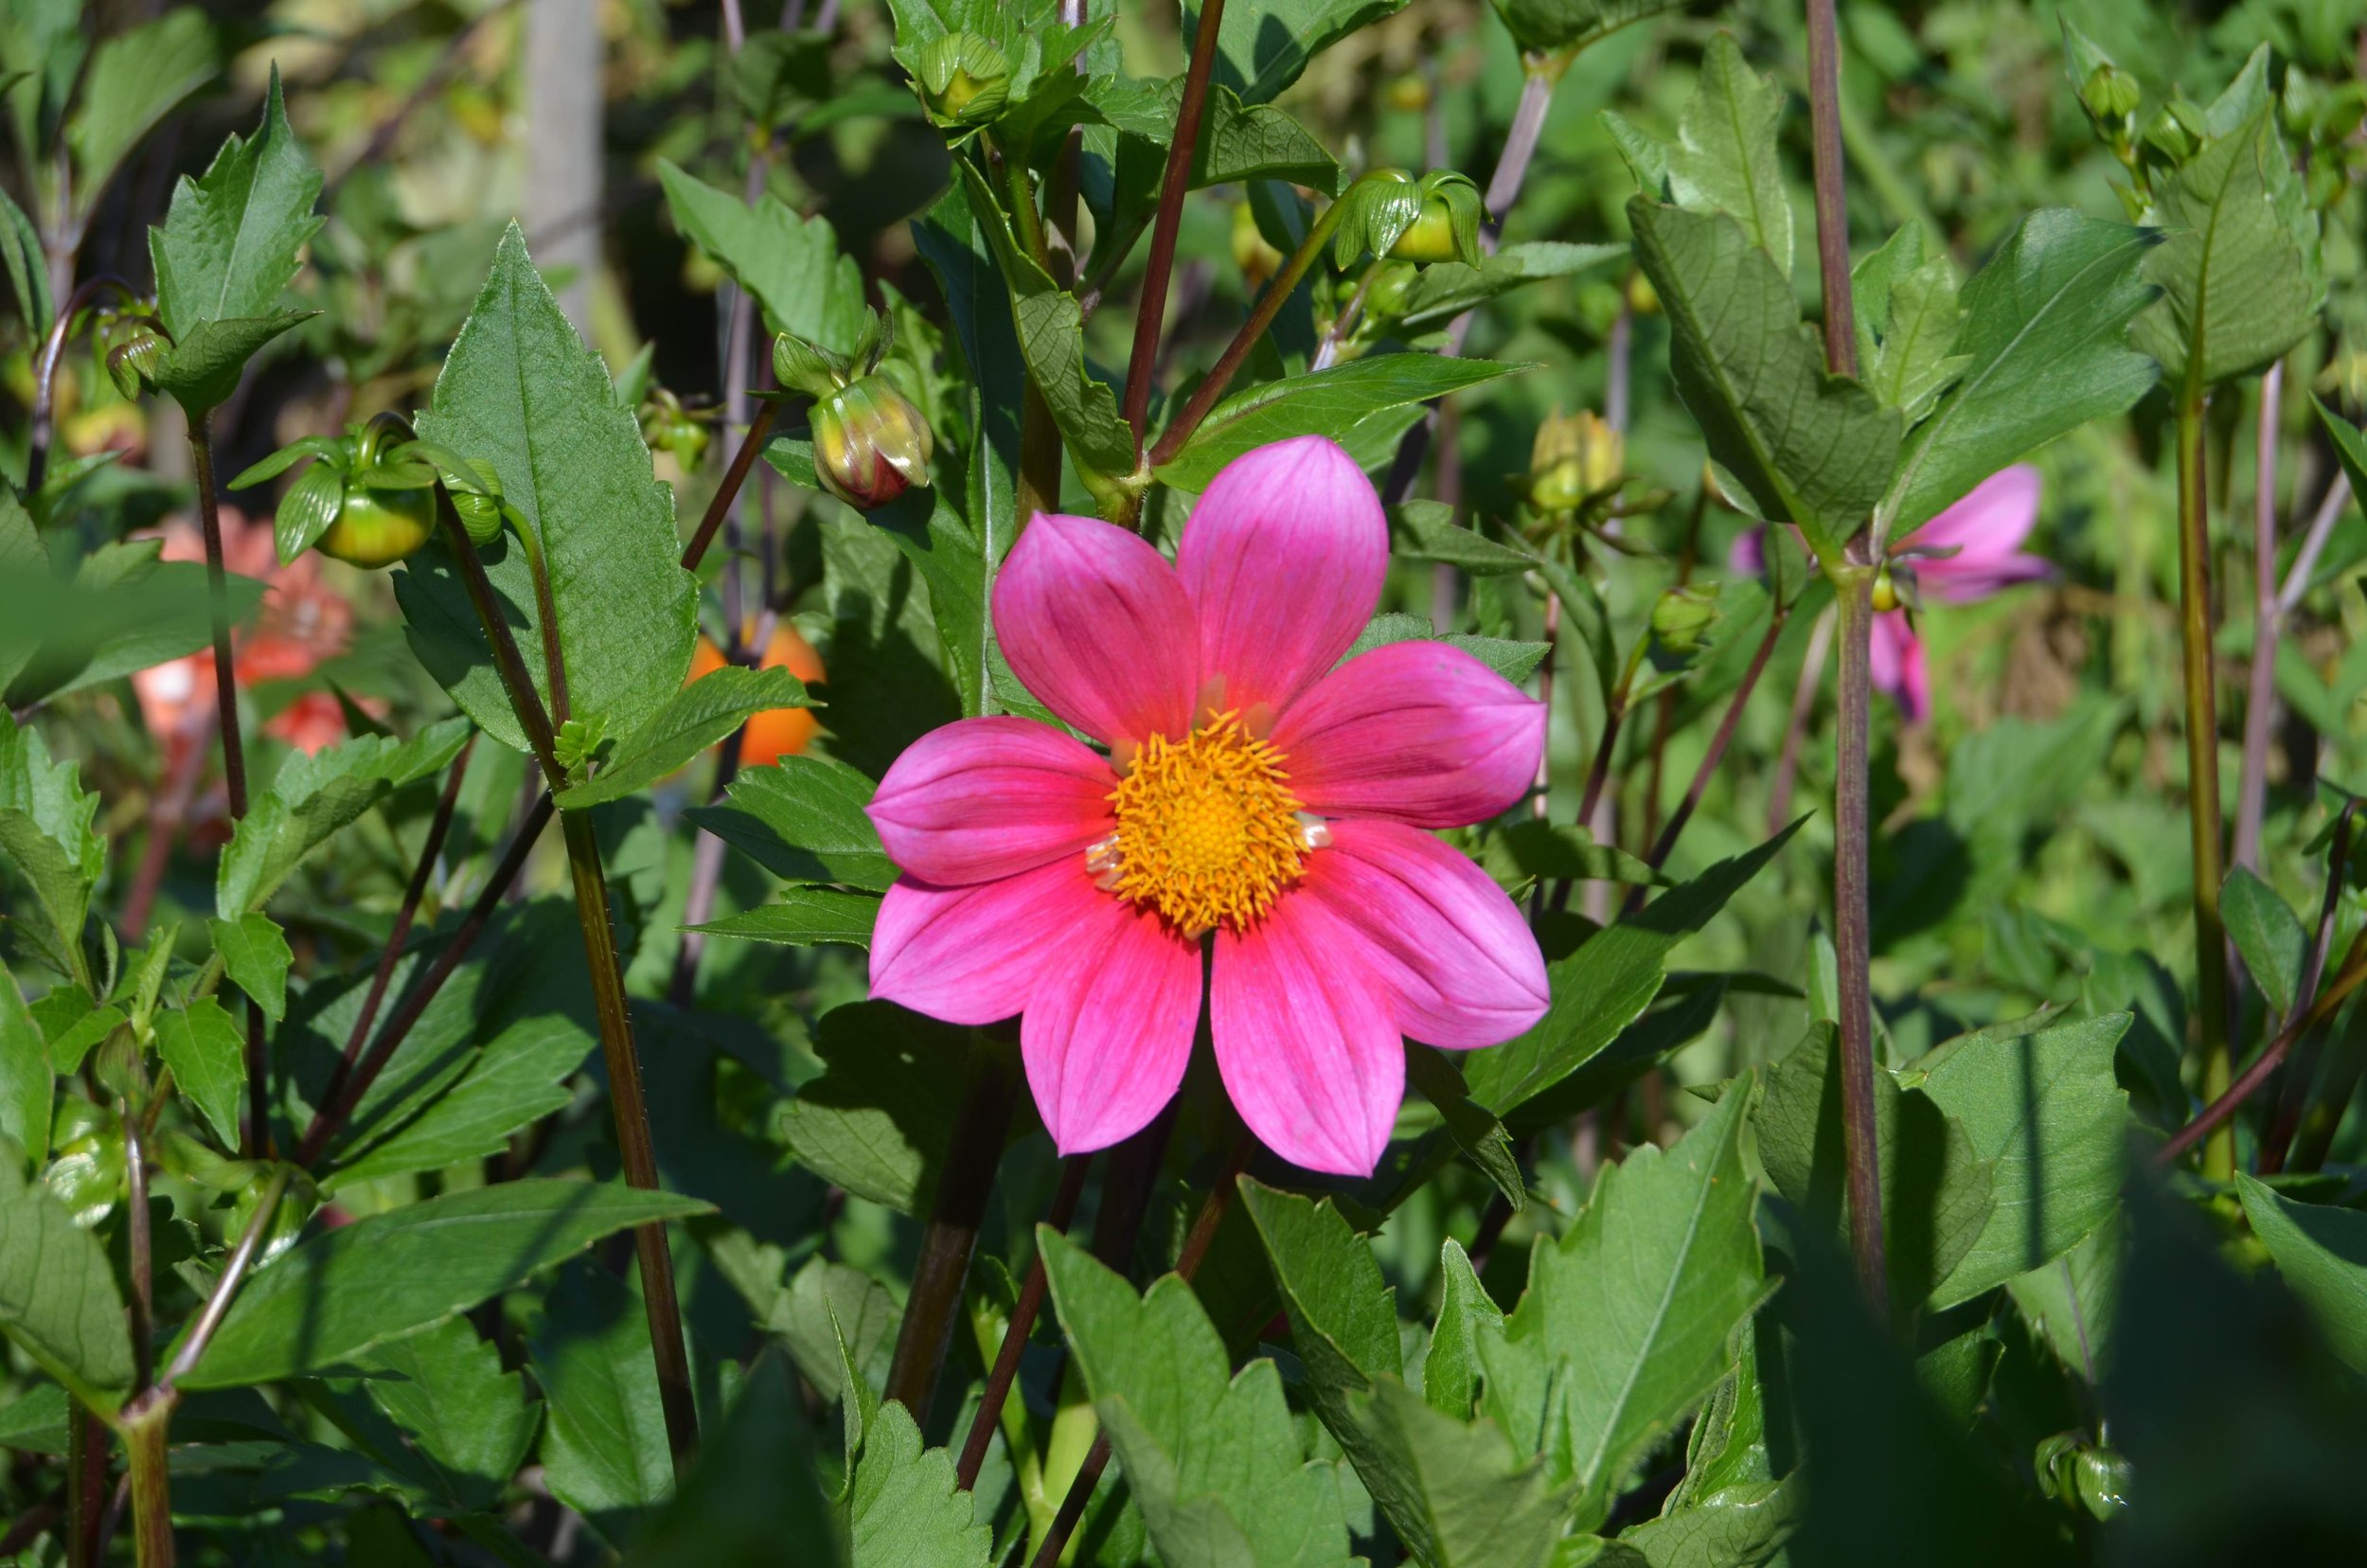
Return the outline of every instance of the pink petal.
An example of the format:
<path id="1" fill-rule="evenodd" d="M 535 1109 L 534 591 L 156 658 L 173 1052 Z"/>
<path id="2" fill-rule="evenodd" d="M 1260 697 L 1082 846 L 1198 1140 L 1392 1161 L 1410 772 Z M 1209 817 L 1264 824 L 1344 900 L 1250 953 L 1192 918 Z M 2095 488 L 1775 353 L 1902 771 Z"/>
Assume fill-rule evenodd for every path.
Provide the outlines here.
<path id="1" fill-rule="evenodd" d="M 1269 1149 L 1307 1170 L 1369 1176 L 1385 1151 L 1403 1092 L 1403 1043 L 1358 943 L 1309 900 L 1288 895 L 1246 935 L 1221 927 L 1216 937 L 1211 993 L 1211 1023 L 1216 1058 L 1226 1090 L 1247 1125 Z"/>
<path id="2" fill-rule="evenodd" d="M 1366 946 L 1373 974 L 1385 984 L 1396 1025 L 1404 1034 L 1436 1046 L 1460 1049 L 1493 1045 L 1520 1035 L 1543 1016 L 1550 1000 L 1545 968 L 1535 936 L 1512 900 L 1467 857 L 1426 833 L 1389 821 L 1349 820 L 1331 824 L 1332 845 L 1309 855 L 1302 882 L 1289 902 L 1314 902 Z"/>
<path id="3" fill-rule="evenodd" d="M 2017 464 L 1992 475 L 1913 534 L 1910 545 L 1957 549 L 1956 555 L 1918 561 L 1915 570 L 1929 596 L 1943 602 L 1967 602 L 1986 597 L 2008 585 L 2047 576 L 2050 569 L 2045 560 L 2017 550 L 2036 524 L 2043 483 L 2036 467 Z"/>
<path id="4" fill-rule="evenodd" d="M 1061 719 L 1106 743 L 1189 733 L 1199 681 L 1197 633 L 1189 601 L 1175 573 L 1153 546 L 1126 528 L 1091 519 L 1039 512 L 1022 534 L 1002 569 L 993 595 L 993 627 L 1013 669 L 1030 691 Z"/>
<path id="5" fill-rule="evenodd" d="M 1176 565 L 1199 621 L 1202 674 L 1223 682 L 1215 701 L 1245 715 L 1261 704 L 1273 715 L 1333 667 L 1366 627 L 1378 604 L 1387 564 L 1388 528 L 1378 496 L 1352 458 L 1333 441 L 1312 435 L 1271 444 L 1238 457 L 1216 475 L 1195 508 L 1181 538 Z"/>
<path id="6" fill-rule="evenodd" d="M 1109 795 L 1117 782 L 1106 759 L 1070 737 L 1047 725 L 1014 716 L 962 720 L 931 732 L 910 746 L 890 768 L 866 810 L 892 861 L 912 877 L 942 886 L 965 885 L 1014 875 L 1071 854 L 1080 854 L 1114 824 Z"/>
<path id="7" fill-rule="evenodd" d="M 1929 717 L 1931 703 L 1926 649 L 1902 610 L 1877 615 L 1870 631 L 1870 671 L 1871 685 L 1895 698 L 1909 721 L 1920 722 Z"/>
<path id="8" fill-rule="evenodd" d="M 965 887 L 941 887 L 903 877 L 887 892 L 877 919 L 870 956 L 870 994 L 948 1022 L 974 1026 L 1017 1015 L 1026 1007 L 1038 978 L 1065 950 L 1078 929 L 1105 912 L 1112 898 L 1094 885 L 1081 858 L 1061 861 L 1015 876 Z"/>
<path id="9" fill-rule="evenodd" d="M 1062 1155 L 1112 1146 L 1146 1126 L 1179 1088 L 1190 1055 L 1201 997 L 1201 955 L 1198 942 L 1178 935 L 1153 913 L 1102 893 L 1103 909 L 1068 937 L 1059 957 L 1043 971 L 1022 1023 L 1022 1046 L 1027 1076 L 1041 1119 Z"/>
<path id="10" fill-rule="evenodd" d="M 1727 569 L 1734 576 L 1746 578 L 1761 576 L 1766 570 L 1766 535 L 1768 525 L 1762 523 L 1746 529 L 1735 537 L 1727 555 Z"/>
<path id="11" fill-rule="evenodd" d="M 1546 709 L 1468 654 L 1444 643 L 1411 641 L 1374 648 L 1332 670 L 1285 711 L 1271 739 L 1284 757 L 1290 788 L 1308 809 L 1323 814 L 1380 817 L 1429 829 L 1460 826 L 1491 818 L 1522 798 L 1534 780 L 1545 740 Z"/>

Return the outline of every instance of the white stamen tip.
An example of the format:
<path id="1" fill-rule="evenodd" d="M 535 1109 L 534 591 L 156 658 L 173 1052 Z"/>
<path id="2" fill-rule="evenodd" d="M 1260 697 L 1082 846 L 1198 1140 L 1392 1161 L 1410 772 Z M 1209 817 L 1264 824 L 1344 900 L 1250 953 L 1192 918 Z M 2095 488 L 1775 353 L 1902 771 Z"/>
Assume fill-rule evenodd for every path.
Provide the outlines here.
<path id="1" fill-rule="evenodd" d="M 1333 835 L 1328 823 L 1308 813 L 1301 812 L 1297 814 L 1298 825 L 1297 839 L 1301 848 L 1309 851 L 1329 847 L 1333 842 Z"/>

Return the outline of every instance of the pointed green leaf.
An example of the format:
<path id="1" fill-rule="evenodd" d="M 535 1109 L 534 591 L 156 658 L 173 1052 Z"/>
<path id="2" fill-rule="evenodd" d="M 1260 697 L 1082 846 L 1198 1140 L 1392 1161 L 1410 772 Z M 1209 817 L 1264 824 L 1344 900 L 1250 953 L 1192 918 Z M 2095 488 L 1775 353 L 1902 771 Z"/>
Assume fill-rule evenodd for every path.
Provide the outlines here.
<path id="1" fill-rule="evenodd" d="M 2238 865 L 2229 872 L 2221 887 L 2220 903 L 2228 933 L 2265 1000 L 2280 1018 L 2293 1013 L 2309 937 L 2299 918 L 2282 897 L 2250 870 Z"/>
<path id="2" fill-rule="evenodd" d="M 27 329 L 27 341 L 44 340 L 55 319 L 55 302 L 50 292 L 45 257 L 39 232 L 28 216 L 6 192 L 0 192 L 0 265 L 5 267 L 22 320 Z"/>
<path id="3" fill-rule="evenodd" d="M 2301 182 L 2276 124 L 2274 107 L 2264 100 L 2245 124 L 2223 131 L 2172 179 L 2157 183 L 2158 218 L 2167 239 L 2146 260 L 2145 276 L 2163 290 L 2160 305 L 2138 319 L 2133 343 L 2161 362 L 2173 383 L 2186 381 L 2191 364 L 2202 386 L 2259 370 L 2279 358 L 2313 328 L 2324 294 L 2316 215 L 2307 208 Z"/>
<path id="4" fill-rule="evenodd" d="M 539 1421 L 540 1411 L 526 1397 L 522 1374 L 504 1370 L 498 1347 L 483 1340 L 466 1318 L 454 1318 L 422 1332 L 381 1345 L 367 1356 L 365 1365 L 374 1374 L 363 1383 L 372 1402 L 405 1432 L 419 1457 L 436 1468 L 448 1496 L 474 1509 L 493 1507 L 523 1461 Z"/>
<path id="5" fill-rule="evenodd" d="M 806 1165 L 847 1192 L 907 1213 L 926 1212 L 961 1109 L 970 1046 L 969 1031 L 914 1014 L 888 1002 L 842 1005 L 824 1015 L 814 1034 L 813 1047 L 827 1064 L 825 1074 L 804 1085 L 780 1118 L 780 1133 Z"/>
<path id="6" fill-rule="evenodd" d="M 210 996 L 196 998 L 185 1008 L 161 1013 L 153 1020 L 158 1052 L 183 1096 L 199 1111 L 224 1149 L 239 1148 L 241 1105 L 246 1084 L 243 1035 L 240 1026 L 219 1001 Z"/>
<path id="7" fill-rule="evenodd" d="M 1970 356 L 1952 352 L 1964 319 L 1952 261 L 1941 255 L 1895 280 L 1890 290 L 1888 318 L 1877 353 L 1868 362 L 1868 386 L 1886 406 L 1896 408 L 1910 424 L 1919 421 L 1970 364 Z"/>
<path id="8" fill-rule="evenodd" d="M 635 793 L 672 774 L 760 712 L 814 705 L 802 681 L 783 668 L 751 669 L 737 666 L 720 668 L 682 688 L 633 733 L 617 743 L 613 756 L 591 780 L 561 792 L 557 800 L 561 810 L 578 810 Z"/>
<path id="9" fill-rule="evenodd" d="M 260 908 L 309 852 L 401 787 L 449 765 L 469 734 L 468 721 L 454 718 L 430 725 L 407 740 L 364 736 L 311 754 L 292 756 L 282 766 L 271 788 L 257 797 L 222 855 L 217 876 L 217 906 L 222 918 L 232 921 Z"/>
<path id="10" fill-rule="evenodd" d="M 1786 276 L 1790 274 L 1793 257 L 1793 221 L 1777 151 L 1779 125 L 1787 98 L 1783 86 L 1752 71 L 1733 36 L 1722 29 L 1712 38 L 1691 98 L 1680 120 L 1679 141 L 1667 151 L 1666 172 L 1675 204 L 1697 212 L 1730 214 Z"/>
<path id="11" fill-rule="evenodd" d="M 815 887 L 791 887 L 773 901 L 690 928 L 709 935 L 794 946 L 839 944 L 869 948 L 881 902 L 872 895 Z"/>
<path id="12" fill-rule="evenodd" d="M 642 1523 L 625 1568 L 752 1568 L 777 1563 L 820 1564 L 837 1561 L 842 1549 L 814 1470 L 807 1418 L 792 1377 L 779 1355 L 767 1353 L 751 1367 L 727 1419 L 703 1446 L 701 1461 L 672 1502 Z"/>
<path id="13" fill-rule="evenodd" d="M 518 1284 L 608 1235 L 639 1224 L 708 1213 L 708 1204 L 668 1194 L 581 1182 L 532 1179 L 436 1197 L 315 1236 L 258 1273 L 241 1292 L 185 1387 L 222 1387 L 274 1381 L 335 1366 L 380 1345 L 429 1327 Z"/>
<path id="14" fill-rule="evenodd" d="M 1504 245 L 1475 268 L 1457 261 L 1436 262 L 1422 267 L 1407 290 L 1394 315 L 1397 331 L 1409 337 L 1442 330 L 1466 311 L 1536 279 L 1570 276 L 1628 260 L 1632 252 L 1621 245 L 1555 241 L 1532 241 Z"/>
<path id="15" fill-rule="evenodd" d="M 974 1519 L 970 1494 L 956 1487 L 952 1457 L 944 1448 L 927 1448 L 913 1417 L 900 1402 L 888 1402 L 867 1422 L 853 1465 L 846 1505 L 851 1568 L 987 1568 L 993 1537 L 991 1526 Z"/>
<path id="16" fill-rule="evenodd" d="M 768 333 L 787 332 L 842 354 L 852 350 L 865 322 L 862 273 L 853 258 L 841 254 L 830 223 L 820 217 L 800 217 L 768 190 L 751 207 L 661 158 L 657 169 L 678 229 L 758 301 Z"/>
<path id="17" fill-rule="evenodd" d="M 0 713 L 0 850 L 30 890 L 39 913 L 27 909 L 10 924 L 42 961 L 62 974 L 87 983 L 89 975 L 80 947 L 93 889 L 105 866 L 105 848 L 94 827 L 98 796 L 80 789 L 78 764 L 54 762 L 39 732 Z"/>
<path id="18" fill-rule="evenodd" d="M 1219 23 L 1214 80 L 1252 104 L 1269 102 L 1296 80 L 1313 57 L 1350 33 L 1401 10 L 1408 0 L 1239 0 L 1226 5 Z M 1182 33 L 1187 40 L 1197 36 L 1199 8 L 1186 6 Z"/>
<path id="19" fill-rule="evenodd" d="M 1528 1289 L 1498 1337 L 1480 1339 L 1481 1361 L 1486 1374 L 1481 1408 L 1507 1432 L 1542 1449 L 1550 1476 L 1580 1488 L 1579 1524 L 1600 1522 L 1645 1450 L 1675 1427 L 1732 1367 L 1730 1337 L 1768 1295 L 1755 1226 L 1756 1186 L 1741 1162 L 1741 1133 L 1757 1084 L 1747 1078 L 1730 1086 L 1712 1114 L 1668 1151 L 1646 1146 L 1603 1170 L 1590 1203 L 1566 1235 L 1533 1251 Z"/>
<path id="20" fill-rule="evenodd" d="M 47 1153 L 56 1084 L 44 1038 L 12 973 L 0 963 L 0 1163 L 22 1167 L 25 1162 L 40 1163 Z M 7 1156 L 6 1145 L 14 1145 L 14 1158 Z"/>
<path id="21" fill-rule="evenodd" d="M 2013 236 L 1964 287 L 1960 298 L 1965 319 L 1949 355 L 1968 359 L 1958 381 L 1913 435 L 1881 506 L 1892 538 L 1902 539 L 1991 474 L 2081 424 L 2126 410 L 2151 386 L 2159 372 L 2127 345 L 2127 324 L 2156 294 L 2139 273 L 2150 241 L 2145 232 L 2062 208 L 2045 208 L 2026 216 Z"/>
<path id="22" fill-rule="evenodd" d="M 1515 40 L 1526 50 L 1543 53 L 1577 52 L 1593 45 L 1619 29 L 1677 8 L 1682 0 L 1494 0 L 1497 11 Z"/>
<path id="23" fill-rule="evenodd" d="M 207 922 L 218 953 L 222 956 L 228 978 L 260 1006 L 266 1016 L 276 1024 L 285 1016 L 287 977 L 294 957 L 277 923 L 259 912 L 251 912 L 232 921 L 213 917 Z"/>
<path id="24" fill-rule="evenodd" d="M 1517 1214 L 1524 1206 L 1525 1193 L 1510 1135 L 1496 1116 L 1471 1100 L 1461 1072 L 1450 1056 L 1433 1048 L 1409 1042 L 1407 1048 L 1407 1080 L 1439 1112 L 1451 1137 L 1467 1158 L 1486 1177 Z"/>
<path id="25" fill-rule="evenodd" d="M 94 50 L 80 89 L 80 108 L 68 127 L 66 139 L 74 159 L 73 199 L 77 215 L 88 215 L 97 205 L 118 164 L 164 116 L 215 76 L 221 65 L 211 21 L 196 7 L 180 7 L 140 26 L 101 41 Z"/>
<path id="26" fill-rule="evenodd" d="M 1680 396 L 1702 432 L 1712 456 L 1763 518 L 1798 523 L 1820 555 L 1837 560 L 1841 545 L 1865 525 L 1890 479 L 1899 442 L 1900 419 L 1855 382 L 1826 374 L 1818 340 L 1800 321 L 1797 300 L 1785 275 L 1732 217 L 1693 213 L 1639 197 L 1628 203 L 1638 258 L 1664 304 L 1671 329 L 1671 367 Z"/>
<path id="27" fill-rule="evenodd" d="M 229 137 L 201 178 L 177 183 L 164 224 L 150 233 L 161 319 L 172 339 L 187 352 L 199 325 L 269 317 L 299 268 L 301 250 L 324 221 L 311 215 L 324 178 L 305 154 L 287 120 L 277 71 L 275 65 L 260 126 L 250 138 Z"/>
<path id="28" fill-rule="evenodd" d="M 1686 1508 L 1664 1514 L 1621 1532 L 1620 1543 L 1641 1554 L 1647 1568 L 1732 1568 L 1775 1561 L 1774 1554 L 1790 1534 L 1803 1510 L 1804 1489 L 1796 1479 L 1747 1481 L 1714 1493 Z"/>
<path id="29" fill-rule="evenodd" d="M 2323 401 L 2313 395 L 2312 401 L 2344 473 L 2350 479 L 2354 508 L 2367 508 L 2367 432 L 2340 418 Z"/>
<path id="30" fill-rule="evenodd" d="M 741 772 L 727 792 L 729 805 L 691 808 L 689 818 L 788 882 L 834 882 L 881 891 L 892 885 L 898 874 L 864 810 L 876 790 L 871 780 L 845 763 L 808 755 L 783 756 L 776 765 Z"/>
<path id="31" fill-rule="evenodd" d="M 130 1391 L 134 1372 L 123 1300 L 103 1247 L 90 1232 L 81 1228 L 39 1183 L 27 1183 L 13 1160 L 0 1161 L 0 1326 L 35 1363 L 95 1410 L 112 1411 Z"/>
<path id="32" fill-rule="evenodd" d="M 261 315 L 201 321 L 190 328 L 178 342 L 165 348 L 154 370 L 155 383 L 195 416 L 226 402 L 237 388 L 247 365 L 257 352 L 287 330 L 321 312 L 288 309 Z"/>
<path id="33" fill-rule="evenodd" d="M 1525 365 L 1419 353 L 1379 354 L 1305 375 L 1288 377 L 1237 392 L 1219 402 L 1175 455 L 1156 471 L 1161 481 L 1184 490 L 1201 491 L 1228 462 L 1253 449 L 1293 437 L 1313 434 L 1346 442 L 1354 429 L 1368 419 L 1525 369 Z"/>
<path id="34" fill-rule="evenodd" d="M 627 1537 L 636 1517 L 671 1496 L 673 1476 L 653 1354 L 637 1291 L 586 1260 L 562 1267 L 543 1300 L 543 1309 L 527 1340 L 528 1357 L 548 1413 L 539 1453 L 553 1493 L 614 1541 Z"/>
<path id="35" fill-rule="evenodd" d="M 1504 1315 L 1479 1281 L 1462 1244 L 1449 1237 L 1441 1248 L 1442 1297 L 1436 1323 L 1425 1359 L 1423 1383 L 1425 1399 L 1443 1413 L 1461 1420 L 1470 1417 L 1478 1396 L 1482 1371 L 1477 1342 L 1483 1337 L 1501 1332 Z"/>
<path id="36" fill-rule="evenodd" d="M 604 720 L 610 736 L 631 735 L 682 688 L 695 640 L 696 582 L 680 566 L 671 490 L 656 478 L 632 411 L 619 402 L 599 356 L 584 347 L 534 268 L 514 223 L 499 244 L 489 276 L 437 380 L 431 413 L 419 418 L 420 436 L 493 470 L 545 561 L 573 718 Z M 396 581 L 414 650 L 465 711 L 497 740 L 522 752 L 528 746 L 491 663 L 486 637 L 449 557 L 434 547 L 412 557 Z M 489 578 L 544 703 L 550 702 L 526 543 L 507 535 L 487 561 Z"/>
<path id="37" fill-rule="evenodd" d="M 2235 1182 L 2248 1220 L 2287 1282 L 2313 1312 L 2335 1350 L 2352 1366 L 2367 1372 L 2367 1213 L 2346 1207 L 2296 1202 L 2251 1177 L 2239 1173 Z"/>
<path id="38" fill-rule="evenodd" d="M 1060 1322 L 1162 1560 L 1171 1568 L 1345 1568 L 1349 1543 L 1336 1484 L 1325 1467 L 1303 1463 L 1273 1362 L 1258 1359 L 1232 1378 L 1223 1344 L 1184 1279 L 1166 1275 L 1139 1299 L 1131 1286 L 1049 1227 L 1039 1227 L 1039 1243 Z"/>
<path id="39" fill-rule="evenodd" d="M 2131 1016 L 2118 1012 L 2014 1035 L 1986 1031 L 1946 1043 L 1918 1060 L 1900 1075 L 1901 1083 L 1918 1088 L 1966 1131 L 1976 1157 L 1992 1165 L 1993 1206 L 1974 1244 L 1941 1281 L 1932 1297 L 1935 1308 L 1955 1305 L 2064 1255 L 2110 1217 L 2119 1203 L 2128 1130 L 2127 1098 L 2115 1078 L 2115 1055 Z"/>

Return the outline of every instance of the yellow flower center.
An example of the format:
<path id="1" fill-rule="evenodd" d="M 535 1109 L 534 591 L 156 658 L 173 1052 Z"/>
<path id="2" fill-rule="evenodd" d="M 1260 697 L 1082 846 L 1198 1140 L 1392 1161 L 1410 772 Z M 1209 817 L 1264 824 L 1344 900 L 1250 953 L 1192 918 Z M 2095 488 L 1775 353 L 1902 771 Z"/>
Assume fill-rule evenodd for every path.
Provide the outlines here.
<path id="1" fill-rule="evenodd" d="M 1154 735 L 1141 744 L 1114 793 L 1116 831 L 1088 850 L 1088 864 L 1105 889 L 1157 909 L 1179 929 L 1193 935 L 1229 920 L 1237 929 L 1254 924 L 1270 909 L 1278 892 L 1301 874 L 1304 853 L 1324 841 L 1321 826 L 1302 826 L 1299 801 L 1289 788 L 1283 757 L 1269 742 L 1247 734 L 1235 712 L 1212 715 L 1180 741 Z"/>

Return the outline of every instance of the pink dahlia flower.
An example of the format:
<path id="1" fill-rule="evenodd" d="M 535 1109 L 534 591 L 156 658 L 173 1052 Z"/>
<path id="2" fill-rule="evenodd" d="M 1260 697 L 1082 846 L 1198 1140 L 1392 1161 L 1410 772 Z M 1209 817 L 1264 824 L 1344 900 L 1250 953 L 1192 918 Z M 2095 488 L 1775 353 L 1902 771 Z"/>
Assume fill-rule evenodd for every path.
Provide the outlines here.
<path id="1" fill-rule="evenodd" d="M 1936 603 L 1967 603 L 1987 597 L 2004 588 L 2048 576 L 2049 562 L 2019 549 L 2037 522 L 2042 481 L 2037 469 L 2024 463 L 1999 471 L 1913 533 L 1907 547 L 1923 598 Z M 1931 704 L 1926 648 L 1904 610 L 1895 610 L 1876 615 L 1870 637 L 1870 675 L 1874 686 L 1895 697 L 1909 719 L 1919 722 L 1929 717 Z M 1764 571 L 1764 526 L 1739 537 L 1729 554 L 1729 567 L 1747 576 Z M 1925 550 L 1953 553 L 1924 556 Z"/>
<path id="2" fill-rule="evenodd" d="M 1387 525 L 1370 483 L 1340 446 L 1308 437 L 1252 451 L 1215 477 L 1184 529 L 1174 566 L 1133 532 L 1086 518 L 1039 513 L 1013 548 L 993 592 L 993 622 L 1005 654 L 1030 692 L 1107 752 L 1015 716 L 963 720 L 924 736 L 891 767 L 868 811 L 902 875 L 880 911 L 871 956 L 872 993 L 952 1023 L 981 1025 L 1022 1014 L 1022 1053 L 1041 1116 L 1064 1154 L 1108 1147 L 1144 1127 L 1178 1089 L 1190 1055 L 1202 995 L 1204 935 L 1215 1059 L 1239 1114 L 1268 1147 L 1308 1169 L 1361 1175 L 1378 1166 L 1402 1096 L 1405 1035 L 1449 1049 L 1486 1046 L 1518 1035 L 1543 1015 L 1548 992 L 1540 952 L 1518 910 L 1494 882 L 1428 830 L 1486 820 L 1522 797 L 1544 745 L 1545 709 L 1468 654 L 1433 641 L 1390 644 L 1340 663 L 1376 610 L 1387 564 Z"/>

